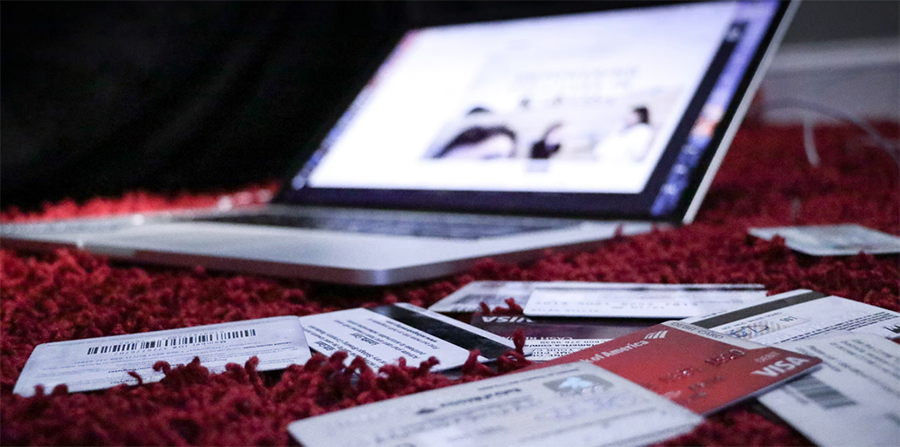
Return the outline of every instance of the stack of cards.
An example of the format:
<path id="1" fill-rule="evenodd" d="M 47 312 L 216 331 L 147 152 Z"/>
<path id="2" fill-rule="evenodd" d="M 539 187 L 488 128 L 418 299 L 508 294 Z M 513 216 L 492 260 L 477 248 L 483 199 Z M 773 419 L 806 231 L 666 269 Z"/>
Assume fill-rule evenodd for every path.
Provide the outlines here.
<path id="1" fill-rule="evenodd" d="M 13 392 L 30 397 L 38 384 L 48 389 L 63 383 L 73 392 L 95 390 L 138 381 L 128 373 L 136 372 L 148 383 L 165 377 L 151 368 L 159 360 L 172 364 L 189 363 L 195 356 L 213 372 L 222 371 L 227 363 L 243 363 L 253 356 L 260 358 L 258 369 L 265 372 L 307 362 L 311 348 L 325 354 L 348 351 L 347 364 L 360 355 L 373 369 L 406 358 L 411 366 L 435 356 L 440 362 L 433 370 L 446 371 L 463 365 L 474 349 L 482 362 L 492 361 L 514 347 L 510 339 L 517 328 L 526 330 L 526 354 L 539 363 L 514 374 L 400 398 L 294 422 L 288 430 L 303 445 L 416 445 L 467 446 L 505 444 L 526 445 L 641 445 L 661 441 L 694 428 L 706 415 L 753 396 L 816 443 L 823 445 L 895 445 L 900 433 L 900 346 L 886 339 L 900 338 L 900 313 L 803 289 L 768 297 L 760 285 L 673 285 L 517 282 L 475 282 L 431 307 L 451 313 L 478 310 L 482 302 L 495 307 L 511 297 L 525 307 L 525 315 L 505 316 L 474 314 L 470 324 L 408 304 L 353 309 L 301 317 L 287 316 L 153 332 L 43 344 L 36 347 L 20 375 Z"/>
<path id="2" fill-rule="evenodd" d="M 486 281 L 469 284 L 431 306 L 432 311 L 453 313 L 478 311 L 482 302 L 491 307 L 503 305 L 506 299 L 512 298 L 524 309 L 525 317 L 491 317 L 476 313 L 471 320 L 473 325 L 504 337 L 510 337 L 516 328 L 523 328 L 526 336 L 526 346 L 533 350 L 528 360 L 539 362 L 553 359 L 668 320 L 693 316 L 729 309 L 764 299 L 766 294 L 764 287 L 758 284 L 645 284 L 623 283 L 557 282 L 519 282 Z"/>
<path id="3" fill-rule="evenodd" d="M 799 353 L 819 357 L 825 362 L 822 369 L 759 397 L 759 401 L 818 445 L 827 446 L 861 445 L 874 446 L 894 446 L 900 437 L 900 345 L 888 340 L 900 337 L 900 313 L 864 304 L 859 302 L 806 290 L 796 290 L 770 297 L 763 302 L 729 311 L 685 320 L 720 333 L 768 344 Z"/>
<path id="4" fill-rule="evenodd" d="M 480 351 L 479 362 L 494 360 L 515 346 L 510 340 L 436 313 L 408 304 L 401 303 L 396 305 L 354 309 L 302 317 L 286 316 L 136 334 L 41 344 L 34 349 L 17 382 L 13 392 L 25 396 L 33 395 L 36 384 L 49 389 L 65 383 L 71 393 L 109 388 L 121 384 L 137 384 L 137 379 L 128 374 L 135 371 L 146 383 L 161 380 L 164 374 L 151 368 L 158 361 L 165 361 L 173 365 L 188 363 L 198 356 L 202 365 L 214 372 L 223 372 L 227 363 L 244 363 L 255 355 L 260 359 L 258 371 L 283 369 L 292 364 L 304 364 L 311 357 L 310 348 L 325 354 L 343 351 L 350 353 L 347 362 L 360 355 L 373 368 L 396 362 L 403 356 L 412 366 L 435 356 L 440 362 L 433 370 L 446 370 L 463 366 L 472 350 Z"/>
<path id="5" fill-rule="evenodd" d="M 893 445 L 900 436 L 900 408 L 896 404 L 900 395 L 900 346 L 885 339 L 900 338 L 900 313 L 803 289 L 766 298 L 761 285 L 667 285 L 517 282 L 471 283 L 431 307 L 456 312 L 477 310 L 481 302 L 497 307 L 510 297 L 524 307 L 524 315 L 504 316 L 473 314 L 472 325 L 509 338 L 517 327 L 526 330 L 527 345 L 533 348 L 531 359 L 542 363 L 531 370 L 583 362 L 591 362 L 700 414 L 708 414 L 756 395 L 761 402 L 820 445 Z M 661 318 L 688 317 L 682 321 L 661 322 Z"/>
<path id="6" fill-rule="evenodd" d="M 576 362 L 590 362 L 659 394 L 699 414 L 708 414 L 763 392 L 791 378 L 809 371 L 821 363 L 819 358 L 742 340 L 678 321 L 669 321 L 616 339 L 600 345 L 529 368 L 533 369 Z"/>

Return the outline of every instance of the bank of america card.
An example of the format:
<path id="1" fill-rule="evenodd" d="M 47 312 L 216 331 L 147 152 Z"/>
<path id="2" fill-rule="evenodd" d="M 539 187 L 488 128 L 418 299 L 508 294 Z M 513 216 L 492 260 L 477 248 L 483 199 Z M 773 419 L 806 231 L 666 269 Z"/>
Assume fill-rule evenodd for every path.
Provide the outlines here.
<path id="1" fill-rule="evenodd" d="M 770 296 L 761 302 L 732 310 L 684 320 L 689 323 L 718 332 L 743 339 L 770 345 L 816 337 L 837 332 L 871 333 L 886 338 L 900 338 L 900 313 L 848 299 L 803 289 Z"/>
<path id="2" fill-rule="evenodd" d="M 776 235 L 784 238 L 787 246 L 794 250 L 816 256 L 838 256 L 855 255 L 861 252 L 872 254 L 879 254 L 900 253 L 900 239 L 896 236 L 853 224 L 825 225 L 755 228 L 748 229 L 750 234 L 763 239 L 770 240 Z"/>
<path id="3" fill-rule="evenodd" d="M 780 346 L 790 350 L 822 358 L 824 362 L 820 370 L 791 382 L 759 397 L 759 401 L 819 446 L 896 446 L 900 441 L 900 345 L 872 334 L 840 334 L 826 337 L 786 343 Z"/>
<path id="4" fill-rule="evenodd" d="M 293 422 L 288 427 L 289 434 L 306 447 L 341 446 L 373 447 L 378 446 L 453 447 L 510 446 L 565 446 L 569 447 L 636 446 L 654 443 L 688 432 L 702 421 L 701 417 L 609 372 L 590 364 L 576 363 L 534 371 L 512 374 L 396 398 Z"/>
<path id="5" fill-rule="evenodd" d="M 539 317 L 653 318 L 666 319 L 677 319 L 700 315 L 741 306 L 765 298 L 766 290 L 762 284 L 650 284 L 594 283 L 589 287 L 583 286 L 576 288 L 551 283 L 535 287 L 524 308 L 524 315 Z"/>
<path id="6" fill-rule="evenodd" d="M 746 341 L 677 321 L 669 321 L 560 358 L 525 369 L 530 369 L 575 362 L 590 362 L 659 394 L 699 414 L 708 414 L 766 391 L 787 380 L 812 370 L 822 362 L 818 358 Z"/>
<path id="7" fill-rule="evenodd" d="M 253 356 L 259 357 L 258 371 L 283 369 L 292 364 L 304 364 L 311 356 L 299 318 L 295 316 L 283 316 L 178 329 L 41 344 L 34 349 L 16 383 L 14 393 L 26 396 L 34 395 L 34 385 L 43 385 L 47 391 L 59 384 L 66 384 L 71 393 L 109 388 L 123 383 L 136 385 L 138 380 L 127 373 L 132 372 L 139 374 L 144 382 L 154 382 L 162 379 L 165 373 L 152 370 L 152 366 L 158 361 L 165 361 L 173 365 L 190 363 L 194 357 L 199 357 L 202 365 L 212 372 L 223 372 L 227 363 L 243 364 Z"/>
<path id="8" fill-rule="evenodd" d="M 433 356 L 441 362 L 432 369 L 436 371 L 451 369 L 463 365 L 468 358 L 470 350 L 478 349 L 480 353 L 479 361 L 494 360 L 515 346 L 511 341 L 470 325 L 407 303 L 399 303 L 392 305 L 352 309 L 300 317 L 311 348 L 326 355 L 343 350 L 350 354 L 346 361 L 348 365 L 357 355 L 363 357 L 371 367 L 375 368 L 396 362 L 400 357 L 404 357 L 410 365 L 417 365 Z"/>
<path id="9" fill-rule="evenodd" d="M 471 320 L 472 325 L 506 338 L 511 338 L 517 329 L 522 329 L 526 337 L 525 348 L 531 348 L 531 354 L 526 358 L 535 362 L 542 362 L 573 353 L 662 322 L 658 319 L 633 319 L 611 318 L 607 319 L 597 318 L 586 319 L 576 318 L 532 318 L 525 316 L 497 316 L 474 313 Z"/>

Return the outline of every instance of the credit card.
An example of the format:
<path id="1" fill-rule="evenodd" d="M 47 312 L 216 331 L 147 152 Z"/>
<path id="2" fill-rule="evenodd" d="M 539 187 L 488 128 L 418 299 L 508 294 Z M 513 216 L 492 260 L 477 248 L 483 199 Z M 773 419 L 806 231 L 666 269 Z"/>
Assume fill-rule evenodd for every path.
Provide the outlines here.
<path id="1" fill-rule="evenodd" d="M 766 290 L 761 284 L 614 284 L 594 283 L 593 287 L 581 287 L 574 289 L 564 286 L 539 286 L 533 291 L 524 308 L 524 315 L 540 317 L 655 318 L 662 319 L 677 319 L 706 314 L 721 310 L 725 310 L 751 303 L 766 297 Z"/>
<path id="2" fill-rule="evenodd" d="M 683 320 L 688 323 L 739 338 L 770 345 L 816 337 L 837 332 L 870 333 L 882 337 L 891 339 L 900 337 L 900 313 L 840 297 L 831 296 L 805 289 L 793 291 L 771 296 L 760 302 L 728 311 Z"/>
<path id="3" fill-rule="evenodd" d="M 431 370 L 439 371 L 462 366 L 468 358 L 471 350 L 478 349 L 480 353 L 479 360 L 485 362 L 495 359 L 514 347 L 512 341 L 456 320 L 407 303 L 398 303 L 393 305 L 352 309 L 300 317 L 311 348 L 326 355 L 339 351 L 347 351 L 350 355 L 346 360 L 348 365 L 357 355 L 365 358 L 370 367 L 375 368 L 396 362 L 400 357 L 404 357 L 410 365 L 417 365 L 433 356 L 441 362 Z"/>
<path id="4" fill-rule="evenodd" d="M 759 397 L 759 401 L 819 446 L 896 446 L 900 441 L 900 345 L 872 334 L 840 334 L 826 337 L 785 343 L 781 347 L 797 352 L 822 358 L 824 363 L 821 369 Z"/>
<path id="5" fill-rule="evenodd" d="M 872 254 L 879 254 L 900 253 L 900 239 L 896 236 L 854 224 L 835 225 L 798 226 L 780 227 L 754 228 L 749 229 L 749 234 L 763 239 L 770 240 L 775 236 L 781 236 L 785 241 L 785 245 L 794 250 L 814 256 L 840 256 L 855 255 L 861 252 Z"/>
<path id="6" fill-rule="evenodd" d="M 34 349 L 19 377 L 13 392 L 25 396 L 34 395 L 34 385 L 42 384 L 48 392 L 57 384 L 66 384 L 71 393 L 109 388 L 123 383 L 135 385 L 138 381 L 127 372 L 137 372 L 145 383 L 162 380 L 164 373 L 151 369 L 156 361 L 165 361 L 173 365 L 190 363 L 194 357 L 199 357 L 202 365 L 212 372 L 223 372 L 227 363 L 243 364 L 253 356 L 259 357 L 258 371 L 283 369 L 292 364 L 305 364 L 311 357 L 299 316 L 282 316 L 168 330 L 40 344 Z"/>
<path id="7" fill-rule="evenodd" d="M 473 281 L 432 305 L 428 309 L 435 312 L 452 313 L 467 313 L 481 311 L 480 304 L 483 302 L 492 308 L 499 306 L 506 307 L 505 300 L 512 297 L 518 305 L 524 306 L 534 290 L 541 286 L 556 285 L 562 287 L 578 288 L 583 287 L 591 287 L 594 283 L 580 282 L 557 282 L 503 281 Z"/>
<path id="8" fill-rule="evenodd" d="M 468 313 L 481 311 L 482 302 L 492 308 L 500 306 L 506 307 L 505 300 L 513 298 L 518 305 L 527 308 L 533 294 L 538 291 L 547 291 L 546 297 L 556 293 L 600 293 L 616 302 L 606 304 L 619 314 L 589 315 L 584 316 L 615 316 L 660 318 L 664 319 L 671 318 L 668 314 L 661 313 L 644 315 L 631 313 L 627 310 L 636 306 L 646 308 L 651 312 L 658 307 L 668 305 L 649 299 L 637 304 L 635 298 L 658 296 L 683 300 L 685 293 L 718 291 L 735 294 L 727 296 L 727 300 L 740 299 L 744 302 L 758 296 L 765 296 L 764 286 L 759 284 L 674 284 L 611 283 L 568 281 L 473 281 L 429 307 L 430 311 L 448 313 Z M 674 303 L 675 307 L 684 306 L 686 303 Z M 675 316 L 684 313 L 676 311 Z M 531 305 L 533 313 L 537 309 Z M 689 315 L 698 315 L 695 311 Z"/>
<path id="9" fill-rule="evenodd" d="M 573 318 L 533 318 L 525 316 L 495 316 L 474 313 L 471 320 L 472 325 L 506 338 L 511 338 L 517 329 L 522 329 L 526 337 L 525 347 L 531 348 L 531 354 L 526 358 L 535 362 L 541 362 L 564 356 L 638 330 L 661 323 L 660 319 L 631 319 L 613 318 L 603 319 L 593 318 L 589 319 Z"/>
<path id="10" fill-rule="evenodd" d="M 678 321 L 668 321 L 566 356 L 526 368 L 525 371 L 555 365 L 577 362 L 590 362 L 634 382 L 699 414 L 709 414 L 743 400 L 769 390 L 787 380 L 812 370 L 821 363 L 820 359 L 742 340 Z"/>
<path id="11" fill-rule="evenodd" d="M 701 417 L 622 378 L 590 364 L 576 363 L 535 371 L 517 373 L 419 393 L 369 404 L 293 422 L 288 427 L 289 434 L 305 447 L 355 446 L 360 447 L 402 447 L 561 446 L 571 447 L 638 446 L 651 444 L 688 432 L 702 421 Z"/>

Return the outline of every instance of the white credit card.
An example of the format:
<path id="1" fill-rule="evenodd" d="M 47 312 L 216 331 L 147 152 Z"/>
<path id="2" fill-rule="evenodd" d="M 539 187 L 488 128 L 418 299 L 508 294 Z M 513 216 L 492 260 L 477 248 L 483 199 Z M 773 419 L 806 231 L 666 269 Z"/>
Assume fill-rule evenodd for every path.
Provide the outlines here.
<path id="1" fill-rule="evenodd" d="M 835 296 L 827 296 L 821 293 L 803 289 L 793 291 L 771 296 L 760 302 L 728 311 L 682 320 L 694 325 L 736 337 L 770 345 L 816 337 L 837 332 L 870 333 L 886 338 L 900 338 L 900 313 Z"/>
<path id="2" fill-rule="evenodd" d="M 532 316 L 556 317 L 674 318 L 685 318 L 733 308 L 758 301 L 766 296 L 764 285 L 754 284 L 617 284 L 593 283 L 592 287 L 581 287 L 574 289 L 564 286 L 540 286 L 533 291 L 524 308 L 525 315 Z"/>
<path id="3" fill-rule="evenodd" d="M 855 255 L 861 252 L 872 254 L 879 254 L 900 253 L 900 238 L 855 224 L 835 225 L 797 226 L 780 227 L 750 228 L 749 234 L 763 239 L 770 240 L 777 235 L 785 239 L 785 245 L 797 251 L 816 256 L 838 256 Z"/>
<path id="4" fill-rule="evenodd" d="M 289 433 L 305 447 L 349 445 L 360 447 L 391 446 L 439 447 L 494 446 L 640 446 L 658 442 L 687 432 L 702 421 L 701 417 L 637 385 L 589 363 L 583 362 L 506 375 L 465 384 L 415 394 L 370 404 L 293 422 L 288 427 Z"/>
<path id="5" fill-rule="evenodd" d="M 822 338 L 785 343 L 782 348 L 821 358 L 825 362 L 821 369 L 789 383 L 785 386 L 759 397 L 759 401 L 819 446 L 897 446 L 900 442 L 900 345 L 872 334 L 841 334 Z"/>
<path id="6" fill-rule="evenodd" d="M 510 340 L 517 329 L 522 329 L 526 338 L 525 347 L 532 349 L 527 359 L 534 362 L 542 362 L 573 353 L 659 323 L 659 319 L 632 319 L 612 318 L 606 319 L 594 318 L 586 319 L 564 318 L 532 318 L 520 315 L 500 316 L 476 313 L 472 316 L 470 324 Z"/>
<path id="7" fill-rule="evenodd" d="M 583 350 L 611 340 L 612 339 L 543 339 L 527 338 L 525 344 L 526 347 L 531 349 L 531 354 L 526 358 L 533 362 L 543 362 L 551 360 Z"/>
<path id="8" fill-rule="evenodd" d="M 357 355 L 365 358 L 370 367 L 375 368 L 396 362 L 401 356 L 411 365 L 415 366 L 433 356 L 441 362 L 431 370 L 438 371 L 462 366 L 468 358 L 470 351 L 476 349 L 480 351 L 479 361 L 494 360 L 508 350 L 514 348 L 514 344 L 509 340 L 448 317 L 405 303 L 398 303 L 394 305 L 352 309 L 300 317 L 311 348 L 326 355 L 339 351 L 346 351 L 351 355 L 345 360 L 349 364 Z"/>
<path id="9" fill-rule="evenodd" d="M 533 291 L 540 287 L 564 287 L 573 289 L 594 287 L 597 283 L 587 282 L 565 282 L 507 281 L 473 281 L 432 305 L 428 309 L 435 312 L 454 313 L 467 313 L 481 311 L 480 303 L 484 303 L 493 308 L 500 306 L 506 307 L 505 300 L 511 298 L 520 306 L 524 306 L 527 302 Z"/>
<path id="10" fill-rule="evenodd" d="M 71 393 L 109 388 L 123 383 L 134 385 L 139 382 L 127 372 L 137 372 L 145 383 L 162 380 L 164 372 L 153 371 L 152 366 L 158 361 L 165 361 L 172 365 L 186 364 L 199 357 L 201 364 L 212 372 L 223 372 L 227 363 L 243 364 L 253 356 L 259 357 L 258 371 L 283 369 L 292 364 L 303 364 L 311 358 L 299 317 L 293 315 L 168 330 L 40 344 L 33 350 L 15 385 L 14 393 L 26 396 L 34 395 L 34 386 L 41 384 L 47 392 L 59 384 L 66 384 Z"/>

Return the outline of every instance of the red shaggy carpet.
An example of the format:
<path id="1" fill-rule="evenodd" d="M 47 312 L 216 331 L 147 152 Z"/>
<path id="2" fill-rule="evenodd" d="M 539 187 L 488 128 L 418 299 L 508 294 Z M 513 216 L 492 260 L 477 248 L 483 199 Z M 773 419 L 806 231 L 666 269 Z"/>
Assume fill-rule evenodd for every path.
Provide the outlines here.
<path id="1" fill-rule="evenodd" d="M 747 226 L 854 222 L 894 234 L 900 233 L 900 199 L 897 164 L 856 129 L 830 126 L 816 130 L 822 165 L 815 169 L 805 160 L 801 129 L 745 126 L 735 140 L 696 223 L 680 229 L 614 239 L 595 251 L 570 254 L 547 253 L 542 259 L 527 265 L 502 264 L 487 260 L 468 273 L 449 278 L 396 287 L 359 289 L 316 283 L 182 269 L 140 268 L 66 250 L 47 255 L 0 250 L 2 323 L 0 345 L 1 444 L 122 445 L 291 445 L 285 426 L 293 420 L 379 400 L 459 383 L 429 371 L 429 365 L 393 365 L 374 372 L 358 360 L 345 369 L 341 358 L 316 356 L 305 365 L 294 365 L 282 373 L 257 373 L 254 362 L 231 366 L 225 374 L 212 375 L 201 365 L 156 365 L 167 373 L 163 382 L 70 395 L 61 387 L 27 399 L 12 394 L 13 385 L 33 348 L 40 343 L 148 331 L 280 315 L 304 315 L 358 306 L 405 301 L 427 306 L 472 280 L 559 280 L 676 283 L 763 283 L 773 293 L 806 287 L 898 311 L 898 257 L 861 255 L 838 258 L 815 258 L 793 253 L 781 241 L 765 242 L 745 235 Z M 716 414 L 692 433 L 667 442 L 672 445 L 805 445 L 807 440 L 751 402 Z M 266 200 L 270 187 L 256 187 L 240 194 L 163 196 L 135 193 L 119 199 L 98 199 L 86 204 L 64 203 L 46 206 L 43 212 L 27 214 L 9 208 L 0 217 L 5 222 L 57 217 L 92 215 Z M 496 374 L 481 365 L 469 364 L 461 381 L 470 381 Z M 895 142 L 899 136 L 896 122 L 878 128 Z M 512 354 L 500 366 L 505 372 L 522 366 Z"/>

